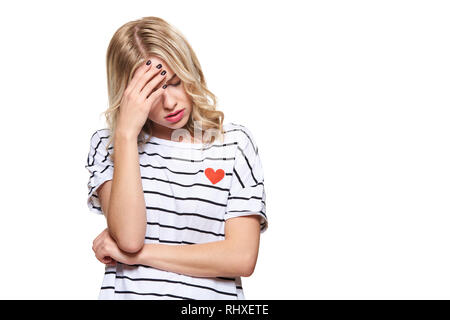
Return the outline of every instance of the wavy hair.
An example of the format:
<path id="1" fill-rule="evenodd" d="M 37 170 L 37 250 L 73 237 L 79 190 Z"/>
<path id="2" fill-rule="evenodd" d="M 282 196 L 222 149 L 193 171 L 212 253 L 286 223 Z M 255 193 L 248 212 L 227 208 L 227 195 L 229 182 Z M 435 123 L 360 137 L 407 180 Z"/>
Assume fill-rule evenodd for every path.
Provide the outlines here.
<path id="1" fill-rule="evenodd" d="M 194 133 L 194 121 L 201 124 L 202 136 L 206 130 L 211 129 L 218 133 L 218 138 L 223 139 L 223 127 L 224 113 L 216 109 L 217 98 L 208 88 L 199 62 L 192 48 L 180 31 L 159 17 L 150 16 L 126 23 L 117 30 L 110 41 L 107 51 L 106 58 L 108 101 L 109 106 L 106 111 L 101 113 L 105 115 L 110 135 L 107 145 L 107 150 L 113 140 L 121 100 L 127 85 L 132 79 L 136 69 L 145 61 L 149 55 L 154 55 L 164 60 L 181 80 L 186 92 L 190 97 L 192 102 L 192 110 L 189 119 L 184 128 L 188 130 L 193 137 Z M 149 141 L 151 136 L 151 120 L 148 118 L 138 137 L 138 148 Z M 215 138 L 213 134 L 207 141 L 211 144 Z M 114 154 L 111 154 L 111 159 L 114 160 Z M 145 132 L 149 136 L 144 139 Z"/>

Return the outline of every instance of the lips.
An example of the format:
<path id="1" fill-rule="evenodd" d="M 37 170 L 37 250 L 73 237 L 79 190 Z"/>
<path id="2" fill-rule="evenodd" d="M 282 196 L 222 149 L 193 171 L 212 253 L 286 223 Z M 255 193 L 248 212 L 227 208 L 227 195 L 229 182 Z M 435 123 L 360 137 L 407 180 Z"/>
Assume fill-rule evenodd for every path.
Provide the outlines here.
<path id="1" fill-rule="evenodd" d="M 168 118 L 176 115 L 185 109 L 181 109 L 181 110 L 176 111 L 172 113 L 171 113 L 164 118 Z"/>

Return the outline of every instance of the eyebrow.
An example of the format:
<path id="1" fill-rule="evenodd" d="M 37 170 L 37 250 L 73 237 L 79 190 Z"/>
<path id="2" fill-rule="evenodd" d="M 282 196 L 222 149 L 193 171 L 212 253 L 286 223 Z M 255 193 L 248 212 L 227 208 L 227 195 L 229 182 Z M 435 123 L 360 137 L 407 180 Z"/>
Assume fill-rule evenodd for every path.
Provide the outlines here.
<path id="1" fill-rule="evenodd" d="M 174 73 L 172 77 L 168 80 L 165 82 L 167 83 L 174 79 L 174 78 L 178 75 Z"/>

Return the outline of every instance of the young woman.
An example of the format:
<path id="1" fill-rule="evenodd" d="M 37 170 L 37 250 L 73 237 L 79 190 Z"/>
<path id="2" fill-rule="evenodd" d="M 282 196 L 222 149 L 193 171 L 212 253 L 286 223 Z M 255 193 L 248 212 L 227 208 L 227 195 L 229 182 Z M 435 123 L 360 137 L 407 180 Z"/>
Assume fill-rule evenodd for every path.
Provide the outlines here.
<path id="1" fill-rule="evenodd" d="M 197 57 L 182 34 L 162 19 L 155 17 L 147 17 L 125 24 L 116 31 L 107 49 L 107 71 L 109 107 L 105 113 L 108 127 L 92 134 L 86 168 L 90 174 L 88 185 L 88 209 L 106 216 L 107 227 L 92 243 L 97 260 L 105 264 L 105 273 L 99 299 L 245 299 L 241 279 L 252 274 L 257 260 L 260 236 L 268 227 L 265 209 L 265 196 L 263 170 L 254 137 L 246 126 L 231 123 L 223 124 L 224 114 L 216 109 L 216 98 L 208 89 Z"/>

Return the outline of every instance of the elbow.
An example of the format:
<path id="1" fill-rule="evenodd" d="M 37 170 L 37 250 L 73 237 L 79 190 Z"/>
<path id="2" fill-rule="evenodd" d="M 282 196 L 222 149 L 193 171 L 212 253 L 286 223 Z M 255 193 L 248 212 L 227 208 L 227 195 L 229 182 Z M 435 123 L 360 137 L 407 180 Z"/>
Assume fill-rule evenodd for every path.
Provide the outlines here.
<path id="1" fill-rule="evenodd" d="M 146 228 L 139 228 L 132 226 L 127 226 L 117 227 L 117 224 L 112 224 L 110 219 L 108 222 L 108 226 L 111 235 L 114 239 L 119 249 L 125 252 L 130 253 L 136 253 L 140 251 L 143 247 L 145 243 Z"/>
<path id="2" fill-rule="evenodd" d="M 250 277 L 253 273 L 255 269 L 256 265 L 257 257 L 250 255 L 247 259 L 243 259 L 245 263 L 241 263 L 241 266 L 240 275 L 244 277 Z"/>
<path id="3" fill-rule="evenodd" d="M 126 238 L 124 237 L 117 239 L 117 246 L 123 251 L 129 253 L 136 253 L 140 251 L 143 248 L 144 244 L 144 239 L 132 239 L 129 237 Z"/>
<path id="4" fill-rule="evenodd" d="M 256 266 L 247 266 L 243 271 L 242 269 L 241 276 L 245 277 L 249 277 L 253 274 L 255 267 Z"/>

